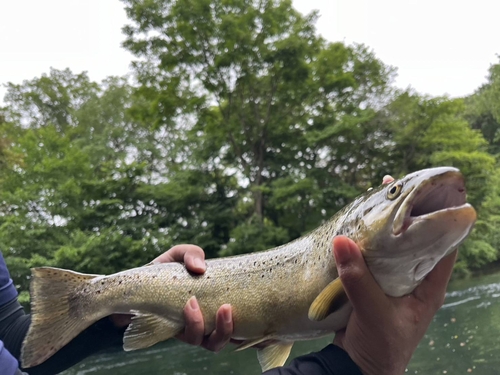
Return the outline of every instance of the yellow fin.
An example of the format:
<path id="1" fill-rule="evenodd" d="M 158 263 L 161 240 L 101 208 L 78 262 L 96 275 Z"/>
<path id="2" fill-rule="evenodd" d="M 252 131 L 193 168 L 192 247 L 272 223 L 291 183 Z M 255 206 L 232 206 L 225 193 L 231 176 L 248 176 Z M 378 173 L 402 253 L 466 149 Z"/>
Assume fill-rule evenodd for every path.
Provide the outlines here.
<path id="1" fill-rule="evenodd" d="M 289 356 L 291 349 L 293 345 L 293 342 L 282 342 L 273 344 L 266 347 L 257 351 L 257 356 L 263 372 L 276 367 L 283 366 Z"/>
<path id="2" fill-rule="evenodd" d="M 235 351 L 241 351 L 246 349 L 264 342 L 264 341 L 271 340 L 273 339 L 274 335 L 267 335 L 257 339 L 246 340 L 244 341 L 236 347 Z"/>
<path id="3" fill-rule="evenodd" d="M 329 315 L 338 309 L 348 301 L 347 295 L 346 295 L 342 284 L 340 278 L 337 278 L 326 286 L 316 298 L 310 306 L 308 314 L 309 319 L 313 321 L 320 321 L 324 319 Z"/>
<path id="4" fill-rule="evenodd" d="M 131 323 L 125 332 L 123 342 L 124 342 L 123 347 L 125 351 L 135 350 L 149 347 L 157 343 L 171 338 L 183 330 L 183 323 L 175 323 L 163 317 L 157 315 L 142 313 L 138 311 L 131 311 L 133 315 Z"/>

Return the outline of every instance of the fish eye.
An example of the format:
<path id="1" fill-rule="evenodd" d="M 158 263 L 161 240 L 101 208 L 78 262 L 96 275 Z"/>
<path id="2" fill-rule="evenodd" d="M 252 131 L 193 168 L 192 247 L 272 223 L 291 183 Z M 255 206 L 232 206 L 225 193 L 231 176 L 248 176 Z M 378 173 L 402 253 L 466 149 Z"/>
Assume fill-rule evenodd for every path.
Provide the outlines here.
<path id="1" fill-rule="evenodd" d="M 397 198 L 400 194 L 402 190 L 403 185 L 400 181 L 389 188 L 387 192 L 387 197 L 388 199 L 393 200 Z"/>

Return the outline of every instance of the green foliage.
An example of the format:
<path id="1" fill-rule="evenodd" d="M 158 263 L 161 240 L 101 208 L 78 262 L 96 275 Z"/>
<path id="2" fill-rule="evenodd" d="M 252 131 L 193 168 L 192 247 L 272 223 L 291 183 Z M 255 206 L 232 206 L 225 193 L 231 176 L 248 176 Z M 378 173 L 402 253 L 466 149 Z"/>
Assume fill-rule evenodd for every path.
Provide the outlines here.
<path id="1" fill-rule="evenodd" d="M 386 100 L 392 71 L 363 46 L 347 46 L 342 43 L 327 43 L 315 33 L 314 23 L 316 15 L 303 16 L 293 9 L 290 1 L 231 1 L 180 0 L 145 3 L 124 0 L 127 12 L 133 23 L 125 28 L 127 39 L 123 45 L 141 59 L 134 67 L 141 86 L 136 92 L 137 100 L 154 104 L 132 108 L 137 119 L 148 119 L 154 123 L 154 129 L 168 135 L 168 142 L 175 146 L 170 149 L 169 171 L 179 167 L 172 159 L 186 159 L 185 166 L 201 172 L 221 170 L 234 176 L 236 198 L 240 203 L 234 217 L 229 244 L 218 243 L 226 254 L 265 248 L 297 237 L 335 211 L 367 185 L 364 177 L 368 174 L 370 179 L 381 177 L 375 169 L 379 162 L 381 138 L 370 136 L 377 130 L 373 126 L 377 105 Z M 259 243 L 249 247 L 248 237 L 259 238 Z M 338 188 L 345 185 L 347 180 L 352 189 Z M 290 190 L 287 184 L 298 184 Z M 184 115 L 190 119 L 179 121 Z"/>
<path id="2" fill-rule="evenodd" d="M 472 128 L 480 130 L 489 144 L 490 150 L 494 155 L 500 153 L 500 103 L 499 99 L 500 95 L 500 63 L 490 66 L 488 78 L 488 82 L 480 87 L 473 95 L 467 98 L 467 107 L 466 116 Z"/>
<path id="3" fill-rule="evenodd" d="M 281 244 L 307 233 L 371 185 L 378 185 L 385 173 L 397 176 L 419 169 L 442 165 L 455 165 L 466 174 L 470 200 L 480 214 L 475 231 L 462 248 L 457 268 L 463 274 L 496 260 L 499 248 L 500 176 L 497 165 L 500 88 L 498 64 L 491 67 L 489 81 L 467 99 L 431 98 L 412 92 L 397 92 L 391 85 L 395 70 L 381 62 L 367 46 L 329 43 L 317 35 L 314 25 L 317 14 L 303 15 L 294 10 L 290 1 L 162 0 L 146 1 L 124 0 L 131 24 L 125 27 L 125 47 L 139 58 L 134 64 L 135 87 L 124 78 L 111 77 L 100 83 L 90 81 L 88 75 L 56 70 L 18 85 L 8 84 L 5 108 L 0 109 L 0 241 L 16 285 L 27 291 L 29 267 L 49 265 L 93 273 L 109 273 L 144 264 L 176 243 L 195 243 L 203 247 L 209 257 L 247 253 Z"/>

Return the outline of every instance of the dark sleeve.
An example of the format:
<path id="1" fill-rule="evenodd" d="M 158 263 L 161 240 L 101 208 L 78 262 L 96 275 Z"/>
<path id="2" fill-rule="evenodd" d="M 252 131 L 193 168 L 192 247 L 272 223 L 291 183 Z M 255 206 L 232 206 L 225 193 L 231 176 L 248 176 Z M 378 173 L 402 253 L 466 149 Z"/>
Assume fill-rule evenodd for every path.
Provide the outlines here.
<path id="1" fill-rule="evenodd" d="M 109 318 L 103 318 L 85 330 L 45 362 L 37 366 L 22 370 L 30 375 L 50 375 L 57 374 L 75 365 L 87 357 L 100 351 L 114 347 L 118 348 L 123 345 L 123 335 L 126 328 L 116 328 Z"/>
<path id="2" fill-rule="evenodd" d="M 18 362 L 4 346 L 3 342 L 0 339 L 0 368 L 2 372 L 0 373 L 3 375 L 12 375 L 16 374 L 16 370 L 18 367 Z"/>
<path id="3" fill-rule="evenodd" d="M 345 351 L 339 347 L 332 344 L 326 347 L 319 352 L 313 353 L 295 358 L 288 366 L 275 368 L 264 373 L 263 375 L 343 375 L 363 375 L 360 370 Z"/>
<path id="4" fill-rule="evenodd" d="M 14 286 L 9 273 L 4 259 L 1 250 L 0 252 L 0 307 L 17 297 L 17 291 Z"/>
<path id="5" fill-rule="evenodd" d="M 116 328 L 109 318 L 104 318 L 85 330 L 53 356 L 40 365 L 22 370 L 32 375 L 51 375 L 59 373 L 72 366 L 89 356 L 106 348 L 121 346 L 125 328 Z M 8 350 L 15 358 L 19 359 L 23 340 L 27 333 L 30 322 L 30 315 L 26 314 L 17 299 L 17 293 L 11 280 L 3 258 L 0 251 L 0 339 Z"/>

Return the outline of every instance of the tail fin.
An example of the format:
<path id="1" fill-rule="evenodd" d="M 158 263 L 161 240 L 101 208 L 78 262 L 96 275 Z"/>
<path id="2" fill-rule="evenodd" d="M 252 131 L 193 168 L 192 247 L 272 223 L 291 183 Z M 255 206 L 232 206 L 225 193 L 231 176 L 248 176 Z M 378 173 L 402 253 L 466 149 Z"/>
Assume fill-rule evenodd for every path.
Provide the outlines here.
<path id="1" fill-rule="evenodd" d="M 85 288 L 85 284 L 99 275 L 89 275 L 61 269 L 46 267 L 32 269 L 32 276 L 30 288 L 31 300 L 31 324 L 23 345 L 21 357 L 22 361 L 22 366 L 26 368 L 35 366 L 45 361 L 95 321 L 83 312 L 79 303 L 79 298 L 77 292 Z"/>

